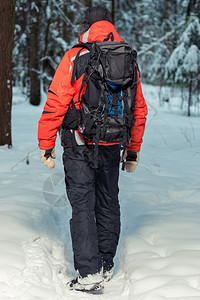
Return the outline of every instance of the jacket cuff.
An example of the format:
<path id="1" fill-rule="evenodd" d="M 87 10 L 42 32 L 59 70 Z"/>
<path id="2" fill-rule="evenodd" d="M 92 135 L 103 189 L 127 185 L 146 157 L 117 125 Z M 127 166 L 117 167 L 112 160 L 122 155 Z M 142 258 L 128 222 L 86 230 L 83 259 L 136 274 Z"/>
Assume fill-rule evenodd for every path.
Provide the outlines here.
<path id="1" fill-rule="evenodd" d="M 126 161 L 137 161 L 137 159 L 138 153 L 130 150 L 127 150 L 127 156 Z"/>
<path id="2" fill-rule="evenodd" d="M 55 143 L 54 143 L 47 141 L 49 142 L 42 141 L 44 142 L 39 142 L 39 148 L 43 150 L 47 150 L 52 149 L 55 147 Z"/>

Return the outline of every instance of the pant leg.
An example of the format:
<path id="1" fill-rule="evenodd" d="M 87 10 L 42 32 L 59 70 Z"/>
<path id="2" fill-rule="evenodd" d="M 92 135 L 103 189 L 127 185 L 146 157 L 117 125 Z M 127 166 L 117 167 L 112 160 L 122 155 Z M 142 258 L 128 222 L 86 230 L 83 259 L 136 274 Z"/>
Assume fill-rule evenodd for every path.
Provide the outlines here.
<path id="1" fill-rule="evenodd" d="M 96 172 L 96 200 L 95 211 L 100 253 L 103 259 L 105 269 L 109 269 L 113 267 L 113 259 L 115 255 L 118 243 L 120 231 L 120 208 L 118 198 L 118 194 L 119 190 L 118 186 L 119 172 L 120 150 L 118 144 L 113 146 L 99 146 L 99 168 Z"/>
<path id="2" fill-rule="evenodd" d="M 96 199 L 95 190 L 95 172 L 88 158 L 88 153 L 86 151 L 85 146 L 78 146 L 76 156 L 74 153 L 72 148 L 67 148 L 64 150 L 63 159 L 65 175 L 67 194 L 72 207 L 72 218 L 70 221 L 70 225 L 74 258 L 74 263 L 75 269 L 80 273 L 81 277 L 85 277 L 90 274 L 94 274 L 100 271 L 102 264 L 101 256 L 99 255 L 98 240 L 95 218 L 95 203 Z M 87 158 L 84 154 L 87 153 Z"/>

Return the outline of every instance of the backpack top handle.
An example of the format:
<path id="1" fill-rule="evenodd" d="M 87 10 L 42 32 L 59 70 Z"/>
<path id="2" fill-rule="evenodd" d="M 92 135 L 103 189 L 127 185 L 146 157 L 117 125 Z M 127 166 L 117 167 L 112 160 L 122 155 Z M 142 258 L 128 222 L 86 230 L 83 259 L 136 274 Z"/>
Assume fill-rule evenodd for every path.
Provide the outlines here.
<path id="1" fill-rule="evenodd" d="M 114 37 L 113 32 L 110 32 L 107 36 L 103 41 L 108 41 L 111 36 L 111 41 L 114 41 Z"/>

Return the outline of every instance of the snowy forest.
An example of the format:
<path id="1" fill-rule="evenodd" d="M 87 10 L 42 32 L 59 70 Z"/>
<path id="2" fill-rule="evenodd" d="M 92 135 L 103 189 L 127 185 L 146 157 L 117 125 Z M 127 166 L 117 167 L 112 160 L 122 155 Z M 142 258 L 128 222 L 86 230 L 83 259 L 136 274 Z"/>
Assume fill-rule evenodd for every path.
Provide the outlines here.
<path id="1" fill-rule="evenodd" d="M 200 300 L 200 294 L 200 128 L 200 0 L 0 0 L 0 18 L 1 22 L 0 35 L 0 94 L 0 300 L 153 300 Z M 112 12 L 112 21 L 123 40 L 131 45 L 137 52 L 140 72 L 142 92 L 148 108 L 145 130 L 137 168 L 132 174 L 119 170 L 119 196 L 121 219 L 121 231 L 118 247 L 114 261 L 114 270 L 113 277 L 109 282 L 105 282 L 102 294 L 96 295 L 71 290 L 66 286 L 75 276 L 70 226 L 72 211 L 66 192 L 66 185 L 63 164 L 63 151 L 58 133 L 55 150 L 56 154 L 55 167 L 51 170 L 46 168 L 41 160 L 37 137 L 38 125 L 47 97 L 47 92 L 56 69 L 66 51 L 79 41 L 78 25 L 83 19 L 85 8 L 100 4 Z"/>
<path id="2" fill-rule="evenodd" d="M 138 53 L 138 61 L 141 71 L 142 81 L 148 83 L 164 86 L 168 84 L 172 86 L 179 85 L 183 90 L 183 100 L 190 101 L 190 105 L 199 102 L 200 75 L 200 2 L 196 0 L 163 0 L 159 1 L 141 0 L 136 1 L 126 0 L 99 1 L 91 0 L 33 0 L 29 1 L 25 0 L 16 0 L 16 7 L 15 38 L 13 54 L 14 76 L 14 84 L 22 86 L 30 98 L 31 103 L 37 105 L 40 101 L 40 89 L 47 90 L 55 71 L 65 52 L 78 42 L 78 25 L 83 19 L 84 10 L 88 7 L 96 5 L 102 5 L 109 9 L 112 13 L 113 22 L 122 38 L 136 49 Z"/>

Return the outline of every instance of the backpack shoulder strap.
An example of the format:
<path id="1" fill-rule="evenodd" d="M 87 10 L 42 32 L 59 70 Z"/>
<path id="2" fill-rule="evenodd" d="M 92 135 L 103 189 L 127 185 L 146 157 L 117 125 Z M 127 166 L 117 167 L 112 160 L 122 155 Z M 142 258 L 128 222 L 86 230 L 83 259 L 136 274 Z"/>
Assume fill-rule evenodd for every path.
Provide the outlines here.
<path id="1" fill-rule="evenodd" d="M 80 49 L 77 54 L 74 61 L 74 65 L 72 74 L 71 83 L 72 84 L 74 84 L 75 80 L 76 73 L 78 60 L 81 52 L 83 49 L 87 49 L 87 50 L 91 51 L 92 47 L 92 43 L 83 43 L 75 45 L 71 48 L 80 48 Z"/>

